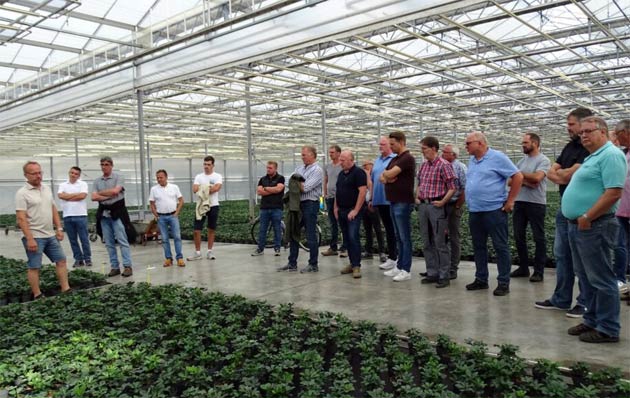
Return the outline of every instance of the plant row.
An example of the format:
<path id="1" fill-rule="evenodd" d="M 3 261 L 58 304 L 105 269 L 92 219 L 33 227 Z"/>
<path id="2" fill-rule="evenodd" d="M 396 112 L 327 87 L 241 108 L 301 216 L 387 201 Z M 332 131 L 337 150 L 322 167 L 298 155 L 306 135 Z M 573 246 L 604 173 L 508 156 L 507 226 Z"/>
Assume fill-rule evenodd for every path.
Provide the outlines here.
<path id="1" fill-rule="evenodd" d="M 408 330 L 406 342 L 402 345 L 396 329 L 390 326 L 380 328 L 368 321 L 352 322 L 344 316 L 326 312 L 314 314 L 296 310 L 289 304 L 275 308 L 264 302 L 170 285 L 153 287 L 146 284 L 132 286 L 117 285 L 38 301 L 25 305 L 10 305 L 0 308 L 0 324 L 5 326 L 0 338 L 0 389 L 7 389 L 11 397 L 234 397 L 243 398 L 276 397 L 280 398 L 359 397 L 385 398 L 396 397 L 422 398 L 439 397 L 555 397 L 559 398 L 628 397 L 630 385 L 622 381 L 620 370 L 609 368 L 590 373 L 585 364 L 575 364 L 570 378 L 562 375 L 556 363 L 543 360 L 531 368 L 518 356 L 516 346 L 504 345 L 497 356 L 487 356 L 487 346 L 473 341 L 466 347 L 458 345 L 445 336 L 439 336 L 435 345 L 417 330 Z"/>
<path id="2" fill-rule="evenodd" d="M 22 260 L 11 259 L 0 256 L 0 306 L 10 303 L 17 303 L 31 301 L 31 290 L 26 277 L 27 269 L 26 263 Z M 106 277 L 102 274 L 83 269 L 70 270 L 68 275 L 70 285 L 74 290 L 83 289 L 100 286 L 107 284 Z M 46 265 L 41 268 L 40 275 L 40 287 L 42 292 L 47 296 L 53 296 L 59 293 L 60 289 L 54 265 Z"/>

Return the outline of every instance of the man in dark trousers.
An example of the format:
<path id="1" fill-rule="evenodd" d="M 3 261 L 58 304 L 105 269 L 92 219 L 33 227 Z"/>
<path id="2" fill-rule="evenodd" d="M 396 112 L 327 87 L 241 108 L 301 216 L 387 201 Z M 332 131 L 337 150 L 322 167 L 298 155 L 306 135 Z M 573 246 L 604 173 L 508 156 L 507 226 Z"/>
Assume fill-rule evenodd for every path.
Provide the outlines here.
<path id="1" fill-rule="evenodd" d="M 340 158 L 340 162 L 342 169 L 337 178 L 336 189 L 336 196 L 334 206 L 335 216 L 339 222 L 342 232 L 344 241 L 348 249 L 350 264 L 345 266 L 341 271 L 341 274 L 348 274 L 352 273 L 354 278 L 361 278 L 361 246 L 359 233 L 363 214 L 363 206 L 367 191 L 367 174 L 361 169 L 357 167 L 354 162 L 354 157 L 351 151 L 346 150 L 341 152 Z"/>
<path id="2" fill-rule="evenodd" d="M 274 252 L 276 256 L 280 256 L 280 251 L 282 235 L 281 229 L 283 200 L 285 185 L 285 178 L 277 172 L 278 163 L 274 161 L 268 161 L 266 169 L 267 174 L 258 181 L 257 194 L 261 196 L 260 208 L 260 212 L 259 216 L 260 220 L 259 226 L 258 247 L 251 255 L 258 256 L 263 254 L 266 242 L 267 230 L 271 221 L 274 233 Z"/>
<path id="3" fill-rule="evenodd" d="M 582 292 L 582 282 L 578 280 L 579 293 L 577 297 L 575 306 L 571 308 L 575 276 L 573 265 L 573 260 L 568 238 L 568 221 L 559 208 L 556 216 L 554 246 L 553 250 L 556 268 L 556 286 L 553 294 L 550 299 L 536 302 L 535 307 L 541 309 L 552 309 L 565 311 L 567 317 L 581 318 L 586 310 L 586 304 Z M 573 175 L 579 168 L 589 154 L 582 144 L 580 136 L 580 119 L 594 115 L 588 108 L 577 108 L 570 112 L 567 118 L 567 129 L 570 140 L 563 149 L 560 155 L 552 166 L 547 174 L 549 180 L 559 185 L 559 192 L 562 199 L 565 190 Z"/>

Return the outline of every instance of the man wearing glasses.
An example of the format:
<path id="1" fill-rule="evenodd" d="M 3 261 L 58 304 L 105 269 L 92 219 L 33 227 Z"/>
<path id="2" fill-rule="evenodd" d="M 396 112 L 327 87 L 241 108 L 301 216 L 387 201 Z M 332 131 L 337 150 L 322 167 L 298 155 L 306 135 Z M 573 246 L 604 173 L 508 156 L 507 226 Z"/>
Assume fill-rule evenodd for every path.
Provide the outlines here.
<path id="1" fill-rule="evenodd" d="M 450 144 L 446 144 L 442 151 L 442 158 L 448 161 L 452 166 L 456 176 L 455 184 L 457 189 L 455 193 L 451 198 L 446 206 L 448 221 L 448 234 L 450 245 L 450 266 L 449 279 L 456 279 L 461 255 L 460 228 L 462 214 L 465 201 L 465 190 L 467 166 L 458 159 L 459 152 L 459 148 Z"/>
<path id="2" fill-rule="evenodd" d="M 508 222 L 507 213 L 511 212 L 523 181 L 523 175 L 506 155 L 496 150 L 489 148 L 485 135 L 481 132 L 471 132 L 467 137 L 465 142 L 467 150 L 471 157 L 469 162 L 465 189 L 466 193 L 466 200 L 469 210 L 469 226 L 472 239 L 476 269 L 475 280 L 466 286 L 468 291 L 488 289 L 488 264 L 487 241 L 489 235 L 492 240 L 497 257 L 498 277 L 498 285 L 493 294 L 497 296 L 506 296 L 509 292 L 511 260 L 508 242 Z M 508 195 L 506 189 L 506 183 L 511 177 L 511 188 Z"/>
<path id="3" fill-rule="evenodd" d="M 18 190 L 15 197 L 16 207 L 16 217 L 17 223 L 23 234 L 22 242 L 26 250 L 28 260 L 27 265 L 27 276 L 34 300 L 40 299 L 44 297 L 40 289 L 39 277 L 42 264 L 42 255 L 45 254 L 50 260 L 56 264 L 56 272 L 60 285 L 62 293 L 70 291 L 66 262 L 66 258 L 60 243 L 64 236 L 60 218 L 57 211 L 50 188 L 42 184 L 42 175 L 41 166 L 36 161 L 29 161 L 22 167 L 26 181 L 26 185 Z"/>
<path id="4" fill-rule="evenodd" d="M 103 175 L 94 180 L 94 190 L 91 197 L 92 200 L 98 202 L 97 218 L 100 222 L 104 240 L 108 252 L 111 268 L 108 276 L 113 277 L 121 274 L 119 259 L 116 248 L 116 243 L 120 248 L 123 268 L 122 277 L 129 277 L 133 275 L 131 253 L 125 226 L 122 218 L 127 216 L 124 198 L 124 177 L 117 173 L 113 173 L 113 161 L 111 157 L 107 156 L 100 159 L 100 165 Z"/>
<path id="5" fill-rule="evenodd" d="M 568 238 L 568 222 L 559 208 L 555 221 L 554 254 L 556 269 L 556 284 L 554 292 L 550 299 L 536 302 L 535 307 L 541 309 L 552 309 L 566 311 L 566 317 L 581 318 L 587 307 L 582 293 L 582 281 L 578 280 L 579 293 L 576 299 L 576 305 L 571 308 L 575 276 L 571 251 Z M 549 170 L 547 176 L 549 180 L 559 185 L 559 191 L 561 199 L 573 175 L 581 165 L 589 153 L 583 146 L 580 139 L 580 119 L 592 116 L 592 112 L 586 108 L 577 108 L 570 112 L 567 118 L 567 130 L 571 141 L 563 149 L 560 155 Z"/>
<path id="6" fill-rule="evenodd" d="M 620 309 L 619 293 L 612 264 L 611 253 L 615 246 L 619 226 L 614 216 L 618 201 L 622 194 L 627 170 L 625 155 L 608 140 L 608 128 L 606 122 L 598 117 L 592 116 L 584 118 L 580 122 L 582 144 L 590 154 L 572 177 L 565 191 L 561 205 L 561 211 L 568 221 L 568 238 L 573 260 L 573 268 L 582 284 L 584 300 L 587 308 L 579 325 L 569 328 L 568 334 L 578 336 L 581 341 L 592 343 L 619 342 L 620 325 L 619 315 Z"/>

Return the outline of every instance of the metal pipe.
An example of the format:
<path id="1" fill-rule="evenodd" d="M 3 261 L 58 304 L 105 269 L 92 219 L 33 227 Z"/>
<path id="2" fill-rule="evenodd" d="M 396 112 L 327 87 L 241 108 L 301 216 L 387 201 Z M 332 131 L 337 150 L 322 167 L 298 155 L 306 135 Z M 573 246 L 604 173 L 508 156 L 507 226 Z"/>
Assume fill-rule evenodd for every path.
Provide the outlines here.
<path id="1" fill-rule="evenodd" d="M 140 216 L 143 221 L 144 219 L 144 214 L 146 203 L 146 194 L 145 190 L 146 178 L 145 157 L 144 150 L 145 143 L 144 142 L 144 125 L 143 102 L 143 91 L 138 89 L 137 94 L 137 101 L 138 123 L 139 147 L 140 155 L 139 153 L 140 171 L 140 183 L 141 203 L 139 207 L 140 211 Z"/>
<path id="2" fill-rule="evenodd" d="M 252 140 L 251 114 L 250 97 L 250 89 L 249 85 L 246 85 L 245 90 L 246 94 L 245 99 L 246 121 L 247 148 L 248 160 L 248 186 L 249 208 L 249 219 L 253 220 L 255 216 L 255 204 L 256 194 L 254 188 L 254 177 L 255 155 Z"/>

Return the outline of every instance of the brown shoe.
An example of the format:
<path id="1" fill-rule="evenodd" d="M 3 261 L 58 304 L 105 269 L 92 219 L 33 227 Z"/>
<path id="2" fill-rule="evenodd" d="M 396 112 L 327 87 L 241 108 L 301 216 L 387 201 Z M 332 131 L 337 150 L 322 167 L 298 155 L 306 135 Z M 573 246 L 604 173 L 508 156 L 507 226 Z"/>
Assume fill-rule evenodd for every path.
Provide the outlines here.
<path id="1" fill-rule="evenodd" d="M 122 276 L 125 277 L 129 277 L 133 275 L 133 272 L 131 267 L 124 267 L 124 271 L 122 272 Z"/>
<path id="2" fill-rule="evenodd" d="M 163 267 L 168 267 L 172 266 L 173 262 L 172 264 L 172 259 L 168 258 L 164 260 Z"/>
<path id="3" fill-rule="evenodd" d="M 111 277 L 116 276 L 121 274 L 119 273 L 121 273 L 119 268 L 112 268 L 108 274 L 108 277 Z"/>
<path id="4" fill-rule="evenodd" d="M 186 265 L 183 258 L 179 258 L 181 259 L 177 259 L 177 266 L 180 267 L 185 267 Z"/>
<path id="5" fill-rule="evenodd" d="M 353 273 L 353 269 L 351 265 L 347 264 L 349 265 L 344 266 L 340 271 L 341 274 L 348 274 Z"/>
<path id="6" fill-rule="evenodd" d="M 333 256 L 338 254 L 338 252 L 337 251 L 330 248 L 329 248 L 325 251 L 324 251 L 320 253 L 324 256 Z"/>
<path id="7" fill-rule="evenodd" d="M 594 330 L 593 328 L 588 326 L 583 323 L 581 323 L 568 329 L 568 333 L 569 335 L 578 336 L 582 334 L 583 333 L 589 332 Z"/>
<path id="8" fill-rule="evenodd" d="M 353 277 L 353 278 L 357 279 L 361 278 L 361 271 L 360 267 L 355 267 L 352 269 Z"/>

